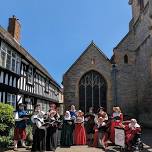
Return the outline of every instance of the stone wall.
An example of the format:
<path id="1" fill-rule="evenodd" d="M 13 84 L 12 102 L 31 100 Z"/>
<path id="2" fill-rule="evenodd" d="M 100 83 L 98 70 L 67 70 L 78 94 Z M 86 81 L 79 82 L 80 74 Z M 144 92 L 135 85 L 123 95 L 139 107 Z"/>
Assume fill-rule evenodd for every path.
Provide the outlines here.
<path id="1" fill-rule="evenodd" d="M 152 23 L 150 15 L 152 8 L 151 1 L 145 0 L 145 7 L 143 11 L 141 12 L 136 20 L 136 22 L 132 23 L 132 27 L 129 32 L 126 36 L 118 45 L 115 49 L 114 51 L 115 57 L 115 61 L 118 67 L 117 81 L 118 89 L 118 99 L 119 105 L 123 107 L 127 113 L 131 114 L 133 111 L 135 115 L 140 121 L 140 122 L 146 126 L 151 126 L 152 128 L 152 122 L 149 121 L 152 116 L 152 111 L 151 113 L 152 105 L 152 70 L 152 39 L 151 35 L 152 33 L 151 29 Z M 127 65 L 123 63 L 123 57 L 126 53 L 127 54 L 129 59 L 129 63 Z M 138 9 L 139 8 L 134 8 L 135 10 L 134 11 Z M 135 7 L 137 6 L 132 6 Z"/>
<path id="2" fill-rule="evenodd" d="M 114 58 L 117 68 L 116 78 L 117 84 L 117 105 L 121 107 L 123 113 L 127 115 L 133 116 L 136 115 L 136 108 L 137 98 L 136 79 L 136 65 L 135 67 L 136 59 L 136 53 L 134 50 L 135 46 L 134 41 L 134 36 L 132 32 L 129 32 L 124 38 L 118 45 L 114 50 L 114 54 L 115 58 Z M 128 57 L 128 63 L 125 63 L 124 60 L 124 56 L 127 55 Z"/>

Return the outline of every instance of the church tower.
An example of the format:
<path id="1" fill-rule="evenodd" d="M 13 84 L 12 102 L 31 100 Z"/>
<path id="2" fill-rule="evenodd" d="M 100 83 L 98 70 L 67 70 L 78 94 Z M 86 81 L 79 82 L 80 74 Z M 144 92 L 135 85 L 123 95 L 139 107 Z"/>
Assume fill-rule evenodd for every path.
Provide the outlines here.
<path id="1" fill-rule="evenodd" d="M 130 22 L 129 27 L 130 31 L 134 31 L 134 35 L 137 43 L 135 44 L 140 45 L 141 42 L 142 44 L 143 39 L 147 37 L 147 35 L 152 35 L 152 0 L 129 0 L 129 5 L 131 5 L 132 9 L 132 20 Z M 137 47 L 139 47 L 138 45 Z"/>
<path id="2" fill-rule="evenodd" d="M 147 0 L 129 0 L 129 4 L 132 5 L 132 17 L 134 18 L 134 22 L 136 22 L 136 21 L 139 17 L 141 13 L 144 9 L 145 3 L 145 1 L 149 1 Z"/>

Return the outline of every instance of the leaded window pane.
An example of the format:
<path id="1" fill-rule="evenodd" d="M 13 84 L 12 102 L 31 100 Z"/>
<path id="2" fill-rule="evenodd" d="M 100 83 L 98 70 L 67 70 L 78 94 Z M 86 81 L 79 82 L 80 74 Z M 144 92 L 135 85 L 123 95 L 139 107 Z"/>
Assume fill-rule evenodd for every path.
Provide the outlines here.
<path id="1" fill-rule="evenodd" d="M 86 112 L 88 111 L 90 107 L 94 107 L 95 111 L 101 106 L 105 107 L 106 109 L 106 90 L 107 88 L 105 79 L 97 72 L 93 70 L 92 70 L 88 72 L 81 78 L 81 79 L 79 83 L 79 103 L 80 109 Z"/>
<path id="2" fill-rule="evenodd" d="M 2 66 L 5 67 L 6 54 L 4 51 L 1 51 L 1 56 L 2 62 Z"/>
<path id="3" fill-rule="evenodd" d="M 11 63 L 11 57 L 8 53 L 7 55 L 6 66 L 7 69 L 10 69 Z"/>

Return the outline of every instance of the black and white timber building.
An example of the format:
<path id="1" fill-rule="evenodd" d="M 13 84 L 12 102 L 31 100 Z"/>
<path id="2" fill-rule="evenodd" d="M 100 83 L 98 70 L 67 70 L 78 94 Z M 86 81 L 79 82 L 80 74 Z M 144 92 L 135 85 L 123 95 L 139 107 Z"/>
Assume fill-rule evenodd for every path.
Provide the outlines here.
<path id="1" fill-rule="evenodd" d="M 53 102 L 58 104 L 63 103 L 63 96 L 62 89 L 60 86 L 52 77 L 43 66 L 28 53 L 21 45 L 19 41 L 20 41 L 20 24 L 18 20 L 14 15 L 12 18 L 9 18 L 9 23 L 8 30 L 6 30 L 2 27 L 0 25 L 0 102 L 11 104 L 12 106 L 16 107 L 18 103 L 24 103 L 28 106 L 27 107 L 28 110 L 32 110 L 34 105 L 38 103 L 42 105 L 42 110 L 47 111 L 49 107 L 49 102 Z"/>

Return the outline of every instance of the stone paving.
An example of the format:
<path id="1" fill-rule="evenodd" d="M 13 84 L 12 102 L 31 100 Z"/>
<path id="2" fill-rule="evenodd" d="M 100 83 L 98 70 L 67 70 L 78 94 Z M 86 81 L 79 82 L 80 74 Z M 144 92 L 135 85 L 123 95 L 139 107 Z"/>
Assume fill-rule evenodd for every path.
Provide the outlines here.
<path id="1" fill-rule="evenodd" d="M 55 152 L 103 152 L 103 150 L 101 149 L 91 147 L 85 146 L 73 146 L 70 148 L 57 148 Z M 152 152 L 152 129 L 145 129 L 147 130 L 143 130 L 142 139 L 142 140 L 144 143 L 144 148 L 143 152 Z M 121 149 L 115 146 L 112 147 L 111 145 L 106 151 L 107 152 L 119 152 L 120 150 Z M 21 152 L 30 152 L 29 150 L 25 150 L 24 148 L 19 148 L 18 151 Z M 10 151 L 5 151 L 8 152 L 13 152 L 13 150 L 8 150 Z"/>

